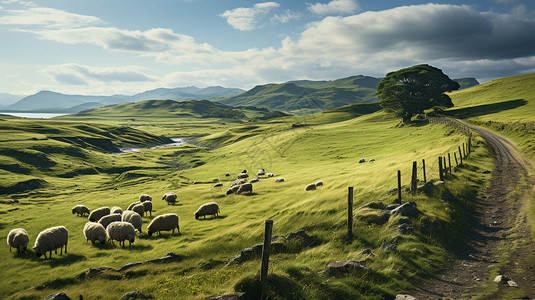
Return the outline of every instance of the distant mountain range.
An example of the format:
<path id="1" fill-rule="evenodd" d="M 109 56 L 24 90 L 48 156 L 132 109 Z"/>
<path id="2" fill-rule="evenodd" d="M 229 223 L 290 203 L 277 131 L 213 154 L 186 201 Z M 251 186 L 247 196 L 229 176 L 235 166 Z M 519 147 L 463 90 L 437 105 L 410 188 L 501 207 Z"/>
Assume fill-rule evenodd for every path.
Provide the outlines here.
<path id="1" fill-rule="evenodd" d="M 362 75 L 358 75 L 331 81 L 312 81 L 308 80 L 294 81 L 278 84 L 259 85 L 248 91 L 239 95 L 222 98 L 212 100 L 229 105 L 236 106 L 253 106 L 298 114 L 308 114 L 351 104 L 360 103 L 369 103 L 378 102 L 377 91 L 377 87 L 381 79 Z M 460 79 L 452 79 L 459 83 L 463 89 L 464 88 L 479 84 L 475 78 L 464 78 Z"/>
<path id="2" fill-rule="evenodd" d="M 299 80 L 276 84 L 259 85 L 248 91 L 234 88 L 226 88 L 218 86 L 203 88 L 192 87 L 172 88 L 160 88 L 143 92 L 132 96 L 121 95 L 103 96 L 68 95 L 50 91 L 43 91 L 23 98 L 16 102 L 16 96 L 7 94 L 0 94 L 0 109 L 14 111 L 31 111 L 75 113 L 86 110 L 109 105 L 147 100 L 209 100 L 232 106 L 251 106 L 268 109 L 272 111 L 282 111 L 297 114 L 307 114 L 357 103 L 370 103 L 379 101 L 376 89 L 381 79 L 368 76 L 359 75 L 330 81 Z M 461 89 L 479 84 L 475 78 L 455 79 L 461 85 Z"/>
<path id="3" fill-rule="evenodd" d="M 6 107 L 3 109 L 17 111 L 40 111 L 63 112 L 74 113 L 85 110 L 107 105 L 131 102 L 135 102 L 143 100 L 205 100 L 220 97 L 233 96 L 244 92 L 244 90 L 233 88 L 226 88 L 218 86 L 214 86 L 205 88 L 189 87 L 169 89 L 167 88 L 160 88 L 143 92 L 132 96 L 121 95 L 103 96 L 69 95 L 48 91 L 42 91 L 32 95 L 22 98 L 17 102 Z"/>

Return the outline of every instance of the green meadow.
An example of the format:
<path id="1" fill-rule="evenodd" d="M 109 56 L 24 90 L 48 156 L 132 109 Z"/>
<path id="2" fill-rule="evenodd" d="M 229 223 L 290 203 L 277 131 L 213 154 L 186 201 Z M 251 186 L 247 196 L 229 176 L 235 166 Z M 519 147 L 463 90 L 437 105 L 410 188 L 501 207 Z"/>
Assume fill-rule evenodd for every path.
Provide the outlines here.
<path id="1" fill-rule="evenodd" d="M 377 105 L 353 105 L 314 114 L 261 120 L 245 111 L 246 118 L 235 119 L 151 114 L 136 116 L 124 109 L 122 114 L 104 112 L 46 120 L 27 120 L 0 116 L 0 178 L 3 189 L 33 179 L 39 179 L 39 187 L 0 195 L 0 236 L 5 237 L 12 228 L 23 227 L 29 232 L 31 249 L 38 233 L 48 227 L 62 225 L 69 230 L 68 255 L 37 259 L 30 248 L 28 256 L 10 253 L 6 244 L 0 253 L 1 299 L 39 299 L 63 291 L 72 298 L 97 299 L 118 298 L 126 292 L 139 290 L 158 299 L 200 299 L 238 291 L 255 298 L 255 280 L 260 268 L 259 257 L 238 265 L 226 266 L 227 260 L 245 248 L 262 243 L 265 220 L 274 220 L 273 235 L 282 236 L 303 229 L 314 239 L 310 243 L 285 242 L 289 251 L 272 254 L 270 261 L 270 297 L 274 299 L 388 299 L 413 288 L 415 283 L 445 267 L 458 245 L 464 241 L 462 234 L 470 218 L 473 200 L 480 196 L 491 176 L 481 172 L 493 168 L 492 154 L 480 137 L 473 137 L 473 151 L 460 166 L 429 194 L 408 192 L 413 161 L 417 161 L 419 184 L 423 184 L 422 159 L 426 162 L 427 180 L 438 180 L 438 156 L 454 153 L 468 138 L 450 128 L 421 122 L 400 126 L 399 120 L 377 109 Z M 143 193 L 153 196 L 153 215 L 144 217 L 143 231 L 132 246 L 87 244 L 81 231 L 87 219 L 71 214 L 73 205 L 84 204 L 93 209 L 104 206 L 125 208 Z M 493 100 L 474 100 L 460 91 L 451 94 L 456 106 L 451 113 L 474 122 L 486 122 L 495 113 L 512 122 L 532 122 L 531 98 L 518 94 Z M 367 221 L 380 218 L 380 208 L 396 202 L 397 170 L 402 174 L 402 202 L 415 201 L 421 214 L 412 219 L 414 233 L 402 234 L 398 229 L 399 216 L 393 216 L 382 225 Z M 260 167 L 276 175 L 271 178 L 261 177 L 250 194 L 225 196 L 225 191 L 244 168 L 253 177 Z M 178 213 L 180 220 L 180 235 L 167 232 L 149 238 L 145 229 L 153 217 L 165 213 Z M 343 260 L 365 261 L 367 269 L 346 277 L 331 277 L 323 273 L 328 263 Z M 87 269 L 107 266 L 117 269 L 126 264 L 164 256 L 168 251 L 179 255 L 177 262 L 138 265 L 122 272 L 106 271 L 94 276 L 85 276 Z M 193 215 L 199 205 L 213 201 L 220 203 L 220 217 L 196 220 Z M 346 238 L 348 187 L 354 187 L 354 239 Z M 188 144 L 178 147 L 148 148 L 165 138 L 185 137 Z M 491 104 L 521 99 L 527 104 L 502 111 Z M 171 191 L 178 193 L 177 205 L 168 205 L 160 199 L 163 194 Z M 144 145 L 140 151 L 116 155 L 110 149 Z M 441 230 L 428 233 L 425 228 L 434 221 L 441 221 Z M 305 185 L 322 180 L 324 185 L 313 191 L 304 191 Z M 384 243 L 396 243 L 397 250 L 383 250 Z M 480 115 L 458 115 L 464 113 L 481 109 Z M 223 182 L 223 188 L 211 187 L 217 182 Z M 483 88 L 477 85 L 464 93 Z M 363 249 L 371 249 L 371 254 L 363 254 Z M 274 182 L 280 176 L 285 182 Z"/>

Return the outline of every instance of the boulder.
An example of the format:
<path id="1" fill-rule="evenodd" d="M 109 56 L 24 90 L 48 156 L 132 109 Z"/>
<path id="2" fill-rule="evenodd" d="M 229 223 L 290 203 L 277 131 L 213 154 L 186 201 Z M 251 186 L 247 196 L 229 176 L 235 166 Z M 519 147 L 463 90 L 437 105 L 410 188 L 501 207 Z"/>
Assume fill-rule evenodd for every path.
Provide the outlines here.
<path id="1" fill-rule="evenodd" d="M 64 293 L 62 292 L 59 293 L 56 293 L 48 296 L 42 299 L 45 300 L 73 300 Z"/>
<path id="2" fill-rule="evenodd" d="M 338 261 L 330 263 L 327 266 L 325 272 L 328 275 L 337 277 L 352 273 L 365 271 L 368 269 L 363 261 L 346 260 L 348 261 Z"/>
<path id="3" fill-rule="evenodd" d="M 148 299 L 152 298 L 145 295 L 145 294 L 137 290 L 135 291 L 129 292 L 120 297 L 119 300 L 131 300 L 144 299 Z"/>
<path id="4" fill-rule="evenodd" d="M 423 192 L 427 194 L 428 193 L 432 192 L 435 186 L 433 182 L 432 181 L 428 181 L 423 185 L 417 187 L 417 191 Z"/>
<path id="5" fill-rule="evenodd" d="M 389 212 L 393 215 L 395 215 L 399 214 L 406 217 L 416 217 L 418 216 L 420 212 L 417 208 L 417 204 L 416 203 L 411 201 L 403 204 Z"/>
<path id="6" fill-rule="evenodd" d="M 364 209 L 359 209 L 356 214 L 357 221 L 358 220 L 369 224 L 373 224 L 382 225 L 389 221 L 390 215 L 389 211 L 367 208 L 362 208 Z"/>

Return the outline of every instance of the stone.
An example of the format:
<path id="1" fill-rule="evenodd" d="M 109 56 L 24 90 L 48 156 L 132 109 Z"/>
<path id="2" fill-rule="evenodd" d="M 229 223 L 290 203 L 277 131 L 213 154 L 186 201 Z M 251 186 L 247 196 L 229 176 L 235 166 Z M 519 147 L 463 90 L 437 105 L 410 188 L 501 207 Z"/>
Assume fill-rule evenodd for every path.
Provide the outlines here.
<path id="1" fill-rule="evenodd" d="M 398 229 L 401 234 L 405 235 L 409 235 L 413 233 L 414 233 L 414 229 L 412 225 L 406 224 L 400 224 L 402 225 L 398 225 Z"/>
<path id="2" fill-rule="evenodd" d="M 357 162 L 360 163 L 364 163 L 367 161 L 363 158 L 362 158 Z"/>
<path id="3" fill-rule="evenodd" d="M 386 206 L 386 207 L 385 209 L 390 211 L 394 209 L 395 209 L 401 205 L 399 204 L 393 204 Z"/>
<path id="4" fill-rule="evenodd" d="M 364 255 L 368 255 L 372 254 L 372 250 L 368 248 L 364 250 L 360 253 Z"/>
<path id="5" fill-rule="evenodd" d="M 417 187 L 417 190 L 425 193 L 429 193 L 433 190 L 435 186 L 433 182 L 432 181 L 428 181 L 423 185 Z"/>
<path id="6" fill-rule="evenodd" d="M 420 212 L 417 208 L 417 204 L 416 203 L 411 201 L 403 204 L 398 207 L 390 212 L 393 216 L 399 214 L 406 217 L 416 217 L 418 216 Z"/>
<path id="7" fill-rule="evenodd" d="M 118 271 L 113 268 L 109 267 L 100 267 L 98 268 L 89 268 L 85 275 L 86 275 L 87 279 L 88 278 L 95 276 L 105 271 Z"/>
<path id="8" fill-rule="evenodd" d="M 386 242 L 386 241 L 381 244 L 381 248 L 386 251 L 393 251 L 397 250 L 397 244 L 390 242 Z"/>
<path id="9" fill-rule="evenodd" d="M 130 263 L 123 265 L 120 269 L 119 267 L 118 271 L 122 271 L 142 264 L 142 262 L 132 262 L 134 263 Z"/>
<path id="10" fill-rule="evenodd" d="M 289 240 L 300 239 L 306 244 L 311 244 L 315 242 L 315 238 L 314 238 L 309 235 L 303 230 L 299 230 L 299 231 L 292 233 L 289 234 L 285 236 L 286 240 Z"/>
<path id="11" fill-rule="evenodd" d="M 416 298 L 410 295 L 406 294 L 398 294 L 397 296 L 396 294 L 395 300 L 418 300 L 418 298 Z"/>
<path id="12" fill-rule="evenodd" d="M 361 261 L 348 260 L 346 261 L 338 261 L 329 263 L 326 268 L 325 273 L 331 276 L 340 276 L 351 273 L 356 272 L 360 272 L 364 271 L 368 269 L 365 264 L 365 262 Z"/>
<path id="13" fill-rule="evenodd" d="M 42 299 L 45 300 L 73 300 L 64 293 L 62 292 L 59 293 L 56 293 L 48 296 Z"/>
<path id="14" fill-rule="evenodd" d="M 120 297 L 119 300 L 126 300 L 149 299 L 151 298 L 147 296 L 141 292 L 137 290 L 135 291 L 129 292 Z"/>
<path id="15" fill-rule="evenodd" d="M 507 284 L 511 287 L 518 287 L 518 285 L 513 280 L 509 280 L 508 282 L 507 280 Z"/>
<path id="16" fill-rule="evenodd" d="M 499 275 L 495 277 L 494 282 L 506 284 L 507 282 L 511 280 L 510 278 L 504 275 Z"/>
<path id="17" fill-rule="evenodd" d="M 408 218 L 406 217 L 402 217 L 404 218 L 400 218 L 397 223 L 398 225 L 405 224 L 412 225 L 412 221 Z"/>
<path id="18" fill-rule="evenodd" d="M 368 224 L 373 224 L 382 225 L 389 221 L 390 215 L 389 211 L 383 210 L 372 209 L 368 208 L 363 208 L 365 209 L 359 209 L 356 214 L 356 218 L 360 221 L 364 222 Z"/>

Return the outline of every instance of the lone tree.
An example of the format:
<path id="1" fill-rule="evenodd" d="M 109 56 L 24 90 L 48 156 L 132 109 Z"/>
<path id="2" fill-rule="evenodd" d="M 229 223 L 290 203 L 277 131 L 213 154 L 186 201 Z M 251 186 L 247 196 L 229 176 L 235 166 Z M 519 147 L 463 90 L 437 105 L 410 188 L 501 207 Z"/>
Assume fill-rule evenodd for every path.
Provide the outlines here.
<path id="1" fill-rule="evenodd" d="M 413 116 L 427 109 L 437 106 L 452 107 L 453 105 L 450 97 L 444 94 L 446 92 L 459 89 L 459 84 L 452 80 L 439 69 L 426 64 L 422 64 L 388 73 L 381 81 L 377 88 L 378 95 L 381 100 L 380 104 L 387 112 L 394 112 L 397 116 L 402 118 L 403 123 L 410 123 Z"/>

